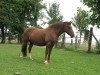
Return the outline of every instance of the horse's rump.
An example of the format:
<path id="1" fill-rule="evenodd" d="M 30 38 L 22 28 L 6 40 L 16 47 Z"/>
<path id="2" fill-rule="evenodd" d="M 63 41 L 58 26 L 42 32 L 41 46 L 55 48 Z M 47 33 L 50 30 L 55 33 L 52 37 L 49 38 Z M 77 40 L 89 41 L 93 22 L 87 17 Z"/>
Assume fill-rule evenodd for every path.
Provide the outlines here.
<path id="1" fill-rule="evenodd" d="M 29 34 L 33 34 L 31 33 L 37 28 L 31 27 L 29 28 L 27 28 L 22 35 L 23 38 L 27 38 L 31 35 Z"/>
<path id="2" fill-rule="evenodd" d="M 29 40 L 34 44 L 40 46 L 44 46 L 46 44 L 45 37 L 45 29 L 40 29 L 36 28 L 31 34 L 29 37 Z"/>

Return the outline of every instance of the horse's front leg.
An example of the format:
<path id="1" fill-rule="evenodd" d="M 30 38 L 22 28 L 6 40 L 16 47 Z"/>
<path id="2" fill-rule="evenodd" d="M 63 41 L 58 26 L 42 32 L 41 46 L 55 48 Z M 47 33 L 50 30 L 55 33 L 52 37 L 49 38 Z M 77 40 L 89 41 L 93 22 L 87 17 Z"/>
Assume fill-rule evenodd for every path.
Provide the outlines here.
<path id="1" fill-rule="evenodd" d="M 47 64 L 50 63 L 50 57 L 52 49 L 54 45 L 53 43 L 49 43 L 48 45 L 47 43 L 45 54 L 45 62 L 43 63 Z"/>
<path id="2" fill-rule="evenodd" d="M 48 61 L 50 64 L 50 57 L 52 49 L 54 45 L 55 44 L 51 43 L 48 53 Z"/>
<path id="3" fill-rule="evenodd" d="M 45 55 L 45 59 L 44 63 L 47 64 L 48 64 L 48 46 L 46 46 Z"/>

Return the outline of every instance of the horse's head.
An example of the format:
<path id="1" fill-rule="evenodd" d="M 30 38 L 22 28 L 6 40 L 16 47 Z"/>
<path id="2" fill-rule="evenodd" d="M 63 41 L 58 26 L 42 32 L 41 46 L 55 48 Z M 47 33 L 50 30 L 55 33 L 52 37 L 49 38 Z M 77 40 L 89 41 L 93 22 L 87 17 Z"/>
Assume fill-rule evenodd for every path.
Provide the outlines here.
<path id="1" fill-rule="evenodd" d="M 71 25 L 71 22 L 65 22 L 64 30 L 67 34 L 71 36 L 71 38 L 74 37 L 74 33 Z"/>

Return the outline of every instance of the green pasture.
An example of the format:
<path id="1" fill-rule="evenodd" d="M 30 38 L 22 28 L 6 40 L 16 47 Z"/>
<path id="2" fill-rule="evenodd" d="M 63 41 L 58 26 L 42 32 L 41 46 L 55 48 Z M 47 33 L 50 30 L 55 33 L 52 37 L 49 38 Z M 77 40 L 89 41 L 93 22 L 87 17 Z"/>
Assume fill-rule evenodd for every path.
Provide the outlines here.
<path id="1" fill-rule="evenodd" d="M 47 65 L 43 63 L 44 61 L 44 47 L 33 47 L 32 52 L 33 61 L 32 59 L 31 61 L 28 57 L 23 59 L 19 58 L 19 56 L 21 45 L 11 44 L 0 44 L 0 75 L 17 75 L 17 72 L 20 75 L 100 75 L 100 55 L 93 53 L 87 53 L 83 51 L 82 52 L 76 51 L 65 50 L 59 49 L 55 49 L 55 47 L 52 51 L 51 58 L 51 63 Z"/>

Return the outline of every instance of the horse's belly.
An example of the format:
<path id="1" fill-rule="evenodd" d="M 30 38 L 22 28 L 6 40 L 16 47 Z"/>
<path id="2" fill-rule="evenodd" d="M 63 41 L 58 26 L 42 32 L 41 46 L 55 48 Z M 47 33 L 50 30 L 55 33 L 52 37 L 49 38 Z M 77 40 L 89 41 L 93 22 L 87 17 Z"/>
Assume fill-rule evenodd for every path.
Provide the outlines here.
<path id="1" fill-rule="evenodd" d="M 41 41 L 37 42 L 39 41 L 34 41 L 33 44 L 39 46 L 45 46 L 47 44 L 44 42 L 39 42 Z"/>
<path id="2" fill-rule="evenodd" d="M 36 32 L 36 31 L 34 31 L 34 34 L 31 34 L 31 35 L 29 39 L 34 45 L 37 45 L 37 46 L 45 46 L 46 45 L 46 42 L 45 42 L 45 34 L 41 31 L 41 32 Z M 42 32 L 42 33 L 41 33 Z"/>
<path id="3" fill-rule="evenodd" d="M 35 38 L 34 40 L 34 37 L 31 41 L 34 45 L 41 46 L 45 46 L 46 44 L 45 40 L 41 38 Z"/>

